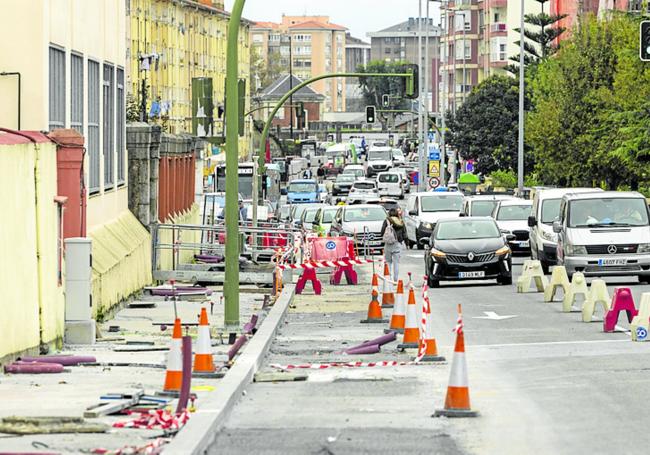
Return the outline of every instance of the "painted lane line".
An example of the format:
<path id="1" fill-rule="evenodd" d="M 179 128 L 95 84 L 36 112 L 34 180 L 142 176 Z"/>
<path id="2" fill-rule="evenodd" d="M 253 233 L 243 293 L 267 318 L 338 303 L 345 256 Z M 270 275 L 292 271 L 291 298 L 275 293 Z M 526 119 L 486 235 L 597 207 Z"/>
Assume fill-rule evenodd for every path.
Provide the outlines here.
<path id="1" fill-rule="evenodd" d="M 473 317 L 473 319 L 477 319 L 498 320 L 505 320 L 517 317 L 517 315 L 504 315 L 500 316 L 495 312 L 484 312 L 485 316 Z"/>

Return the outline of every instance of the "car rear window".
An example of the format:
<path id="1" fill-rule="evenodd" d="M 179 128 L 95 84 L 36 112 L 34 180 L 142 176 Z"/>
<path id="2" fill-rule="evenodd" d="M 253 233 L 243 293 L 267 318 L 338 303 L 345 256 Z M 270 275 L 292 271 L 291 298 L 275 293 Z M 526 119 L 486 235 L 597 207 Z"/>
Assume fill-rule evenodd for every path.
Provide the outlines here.
<path id="1" fill-rule="evenodd" d="M 354 184 L 354 187 L 357 189 L 367 190 L 374 189 L 376 188 L 375 184 L 372 182 L 358 182 Z"/>
<path id="2" fill-rule="evenodd" d="M 399 175 L 391 173 L 392 174 L 380 174 L 378 178 L 378 181 L 382 183 L 399 183 L 400 179 Z"/>

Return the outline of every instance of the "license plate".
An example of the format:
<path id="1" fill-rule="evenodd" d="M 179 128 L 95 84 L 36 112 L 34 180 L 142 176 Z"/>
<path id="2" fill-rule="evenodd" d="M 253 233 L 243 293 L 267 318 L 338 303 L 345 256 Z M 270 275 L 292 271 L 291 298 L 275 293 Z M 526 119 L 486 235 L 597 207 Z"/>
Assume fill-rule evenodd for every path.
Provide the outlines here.
<path id="1" fill-rule="evenodd" d="M 522 241 L 518 242 L 519 246 L 524 248 L 528 248 L 530 246 L 530 242 L 528 241 Z"/>
<path id="2" fill-rule="evenodd" d="M 609 258 L 607 259 L 599 259 L 598 261 L 598 265 L 601 266 L 622 266 L 627 265 L 627 259 L 621 259 Z"/>
<path id="3" fill-rule="evenodd" d="M 458 274 L 459 278 L 481 278 L 485 276 L 485 272 L 483 271 L 475 271 L 471 272 L 459 272 Z"/>

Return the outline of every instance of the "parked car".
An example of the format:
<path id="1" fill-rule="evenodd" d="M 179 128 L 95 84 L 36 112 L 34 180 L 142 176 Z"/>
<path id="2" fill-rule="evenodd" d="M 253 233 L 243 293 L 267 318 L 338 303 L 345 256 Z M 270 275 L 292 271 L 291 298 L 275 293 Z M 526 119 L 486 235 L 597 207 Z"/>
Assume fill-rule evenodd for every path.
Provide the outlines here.
<path id="1" fill-rule="evenodd" d="M 311 207 L 320 207 L 323 205 L 319 203 L 315 204 L 311 203 L 312 204 L 295 204 L 291 206 L 291 210 L 289 218 L 290 224 L 291 222 L 292 227 L 297 228 L 301 227 L 302 219 L 302 215 L 305 210 Z"/>
<path id="2" fill-rule="evenodd" d="M 553 224 L 553 231 L 558 235 L 557 252 L 558 264 L 565 267 L 569 276 L 576 272 L 581 272 L 588 276 L 638 276 L 641 282 L 650 284 L 650 213 L 644 196 L 636 192 L 610 192 L 570 193 L 563 196 L 560 207 L 560 216 Z"/>
<path id="3" fill-rule="evenodd" d="M 330 235 L 335 236 L 346 236 L 354 239 L 356 248 L 359 251 L 370 254 L 376 253 L 381 254 L 383 247 L 383 240 L 380 233 L 383 223 L 387 217 L 387 212 L 381 205 L 353 205 L 341 206 L 334 216 L 330 230 Z"/>
<path id="4" fill-rule="evenodd" d="M 381 196 L 392 196 L 403 200 L 405 192 L 402 181 L 402 177 L 399 173 L 390 171 L 392 172 L 382 172 L 377 175 L 377 182 L 379 194 Z"/>
<path id="5" fill-rule="evenodd" d="M 502 200 L 515 199 L 514 196 L 505 194 L 494 194 L 490 195 L 476 195 L 466 196 L 464 201 L 463 201 L 462 216 L 491 216 L 498 202 Z"/>
<path id="6" fill-rule="evenodd" d="M 287 200 L 289 204 L 306 203 L 316 203 L 320 202 L 320 189 L 315 179 L 297 179 L 290 182 L 287 189 Z"/>
<path id="7" fill-rule="evenodd" d="M 439 287 L 441 281 L 454 281 L 496 279 L 498 283 L 505 285 L 512 285 L 512 258 L 511 251 L 507 243 L 513 236 L 506 237 L 502 235 L 494 219 L 487 217 L 467 217 L 463 218 L 439 220 L 434 230 L 425 253 L 425 270 L 429 287 Z"/>
<path id="8" fill-rule="evenodd" d="M 390 170 L 393 166 L 393 156 L 391 147 L 379 147 L 373 146 L 368 153 L 368 158 L 366 172 L 367 177 L 371 178 L 381 172 Z"/>
<path id="9" fill-rule="evenodd" d="M 352 186 L 356 179 L 353 174 L 339 174 L 333 184 L 332 189 L 332 196 L 345 195 L 349 193 Z"/>
<path id="10" fill-rule="evenodd" d="M 418 246 L 418 248 L 423 249 L 438 221 L 445 218 L 452 218 L 460 216 L 460 212 L 463 202 L 463 194 L 455 192 L 451 193 L 421 192 L 411 194 L 407 201 L 406 212 L 404 216 L 407 237 L 406 242 L 409 247 Z"/>
<path id="11" fill-rule="evenodd" d="M 502 233 L 508 235 L 514 235 L 516 239 L 510 240 L 509 245 L 513 252 L 522 251 L 529 252 L 530 248 L 528 220 L 532 209 L 532 201 L 517 199 L 500 201 L 495 208 L 492 216 L 496 221 Z"/>
<path id="12" fill-rule="evenodd" d="M 300 226 L 304 231 L 309 232 L 313 231 L 313 225 L 316 219 L 316 214 L 317 216 L 318 211 L 326 206 L 322 204 L 312 205 L 304 210 L 301 215 L 300 220 Z"/>
<path id="13" fill-rule="evenodd" d="M 600 192 L 600 189 L 584 188 L 568 188 L 563 189 L 545 189 L 534 193 L 532 207 L 532 212 L 528 222 L 530 229 L 531 259 L 539 260 L 545 273 L 548 274 L 550 266 L 555 265 L 557 261 L 557 234 L 553 232 L 553 222 L 559 219 L 561 199 L 565 194 L 572 193 L 579 194 L 593 192 Z"/>
<path id="14" fill-rule="evenodd" d="M 350 190 L 347 200 L 347 204 L 362 204 L 370 199 L 374 199 L 379 198 L 379 195 L 376 182 L 371 180 L 355 181 Z"/>

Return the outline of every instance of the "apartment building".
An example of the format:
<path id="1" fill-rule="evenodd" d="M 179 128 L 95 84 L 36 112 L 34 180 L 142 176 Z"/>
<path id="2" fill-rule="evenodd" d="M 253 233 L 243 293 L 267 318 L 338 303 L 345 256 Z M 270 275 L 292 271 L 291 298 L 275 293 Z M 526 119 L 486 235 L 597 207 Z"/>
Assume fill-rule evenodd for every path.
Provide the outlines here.
<path id="1" fill-rule="evenodd" d="M 328 16 L 283 16 L 281 23 L 267 22 L 257 22 L 251 26 L 251 43 L 255 52 L 262 58 L 266 65 L 271 61 L 278 62 L 283 69 L 290 69 L 297 78 L 307 80 L 317 75 L 345 72 L 346 68 L 346 27 L 331 23 Z M 346 94 L 344 79 L 326 79 L 310 85 L 315 91 L 325 96 L 324 109 L 328 112 L 342 112 L 346 110 Z"/>
<path id="2" fill-rule="evenodd" d="M 559 37 L 555 44 L 559 44 L 563 39 L 567 39 L 571 34 L 571 29 L 576 26 L 578 22 L 578 18 L 585 14 L 590 13 L 601 16 L 606 12 L 612 10 L 628 11 L 632 13 L 639 13 L 643 8 L 644 0 L 551 0 L 550 5 L 550 13 L 560 15 L 568 15 L 558 23 L 567 30 L 567 31 Z M 646 5 L 646 12 L 650 12 L 650 8 L 645 1 Z"/>

